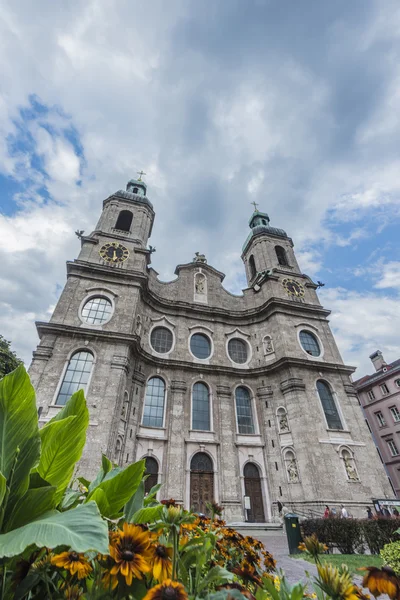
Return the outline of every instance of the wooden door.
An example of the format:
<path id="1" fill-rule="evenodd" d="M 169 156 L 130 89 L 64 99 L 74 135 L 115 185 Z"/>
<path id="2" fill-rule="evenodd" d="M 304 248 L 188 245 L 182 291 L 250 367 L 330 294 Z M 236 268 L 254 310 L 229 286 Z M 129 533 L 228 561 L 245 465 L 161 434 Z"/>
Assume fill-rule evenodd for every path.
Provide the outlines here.
<path id="1" fill-rule="evenodd" d="M 245 493 L 250 499 L 250 504 L 251 508 L 247 511 L 247 518 L 249 522 L 259 522 L 257 523 L 265 522 L 260 474 L 257 466 L 252 463 L 246 463 L 244 471 Z"/>
<path id="2" fill-rule="evenodd" d="M 190 507 L 195 512 L 207 514 L 207 503 L 213 502 L 214 498 L 213 479 L 214 474 L 213 473 L 212 461 L 208 455 L 204 453 L 197 453 L 193 458 L 191 462 L 190 487 Z"/>

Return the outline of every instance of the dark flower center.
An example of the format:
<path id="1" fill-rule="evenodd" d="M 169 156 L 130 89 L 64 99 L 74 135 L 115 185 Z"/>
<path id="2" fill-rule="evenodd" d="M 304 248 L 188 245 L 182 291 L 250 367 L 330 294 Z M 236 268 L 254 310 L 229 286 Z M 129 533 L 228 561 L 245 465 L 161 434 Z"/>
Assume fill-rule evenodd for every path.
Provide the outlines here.
<path id="1" fill-rule="evenodd" d="M 78 554 L 74 552 L 71 552 L 69 555 L 69 560 L 73 562 L 78 562 L 80 559 Z"/>
<path id="2" fill-rule="evenodd" d="M 133 552 L 130 550 L 126 549 L 121 552 L 121 558 L 125 561 L 132 561 L 134 557 L 134 552 Z"/>
<path id="3" fill-rule="evenodd" d="M 177 590 L 173 587 L 171 586 L 167 586 L 163 588 L 162 595 L 162 599 L 165 600 L 174 600 L 179 597 L 178 596 Z"/>
<path id="4" fill-rule="evenodd" d="M 165 558 L 168 556 L 167 553 L 166 548 L 162 545 L 158 545 L 156 548 L 156 552 L 157 556 L 161 558 Z"/>

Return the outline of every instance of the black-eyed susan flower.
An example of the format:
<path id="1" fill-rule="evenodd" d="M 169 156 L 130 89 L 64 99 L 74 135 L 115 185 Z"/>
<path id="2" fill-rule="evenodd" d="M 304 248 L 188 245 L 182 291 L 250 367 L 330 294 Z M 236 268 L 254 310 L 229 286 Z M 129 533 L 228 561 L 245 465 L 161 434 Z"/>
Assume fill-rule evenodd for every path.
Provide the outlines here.
<path id="1" fill-rule="evenodd" d="M 376 597 L 382 594 L 386 594 L 393 600 L 400 600 L 400 579 L 397 577 L 395 572 L 389 567 L 384 567 L 381 569 L 374 567 L 368 567 L 362 570 L 367 571 L 362 582 L 363 587 L 367 587 L 372 594 Z"/>
<path id="2" fill-rule="evenodd" d="M 69 571 L 73 575 L 77 575 L 78 579 L 82 579 L 87 577 L 93 569 L 84 554 L 71 551 L 67 551 L 59 554 L 51 558 L 51 564 L 58 567 Z"/>
<path id="3" fill-rule="evenodd" d="M 254 583 L 261 586 L 261 580 L 254 566 L 245 561 L 243 561 L 239 566 L 232 569 L 232 572 L 241 577 L 245 581 Z"/>
<path id="4" fill-rule="evenodd" d="M 157 544 L 152 547 L 153 557 L 153 576 L 157 581 L 161 582 L 165 580 L 170 578 L 172 574 L 172 563 L 173 549 L 165 546 L 161 544 Z"/>
<path id="5" fill-rule="evenodd" d="M 173 581 L 170 579 L 166 579 L 164 582 L 155 586 L 148 591 L 143 600 L 187 600 L 188 596 L 186 591 L 183 585 L 177 581 Z"/>
<path id="6" fill-rule="evenodd" d="M 82 598 L 83 598 L 83 592 L 82 588 L 79 587 L 79 585 L 69 585 L 67 584 L 64 589 L 63 591 L 64 595 L 64 598 L 66 598 L 66 600 L 78 600 Z"/>
<path id="7" fill-rule="evenodd" d="M 144 574 L 151 570 L 150 560 L 151 562 L 151 537 L 149 532 L 136 525 L 124 523 L 122 532 L 121 530 L 117 536 L 114 536 L 109 548 L 111 556 L 115 562 L 114 566 L 110 569 L 110 575 L 112 576 L 120 574 L 125 578 L 127 585 L 131 585 L 133 577 L 138 579 L 142 579 Z"/>

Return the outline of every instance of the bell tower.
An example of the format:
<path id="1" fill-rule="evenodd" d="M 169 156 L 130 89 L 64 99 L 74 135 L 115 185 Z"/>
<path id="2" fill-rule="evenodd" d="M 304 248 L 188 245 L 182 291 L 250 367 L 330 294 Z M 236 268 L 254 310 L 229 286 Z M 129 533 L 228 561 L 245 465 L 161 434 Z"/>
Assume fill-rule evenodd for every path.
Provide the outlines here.
<path id="1" fill-rule="evenodd" d="M 268 214 L 258 210 L 255 203 L 255 209 L 249 221 L 251 231 L 243 247 L 242 253 L 242 257 L 245 267 L 248 285 L 250 286 L 261 272 L 273 269 L 291 274 L 296 273 L 301 274 L 301 272 L 294 253 L 292 239 L 288 236 L 284 230 L 270 226 L 270 220 Z"/>

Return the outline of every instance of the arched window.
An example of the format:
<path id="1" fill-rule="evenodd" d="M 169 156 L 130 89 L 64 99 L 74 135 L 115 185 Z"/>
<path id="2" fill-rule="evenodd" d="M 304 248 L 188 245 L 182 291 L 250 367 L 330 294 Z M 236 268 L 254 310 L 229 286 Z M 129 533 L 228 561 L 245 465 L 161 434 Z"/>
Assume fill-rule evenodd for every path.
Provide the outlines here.
<path id="1" fill-rule="evenodd" d="M 213 466 L 211 458 L 208 454 L 201 452 L 197 452 L 193 457 L 191 461 L 190 468 L 191 472 L 213 472 Z"/>
<path id="2" fill-rule="evenodd" d="M 246 463 L 246 464 L 244 468 L 244 477 L 249 478 L 255 478 L 259 479 L 260 475 L 258 467 L 253 463 Z"/>
<path id="3" fill-rule="evenodd" d="M 236 406 L 237 419 L 238 431 L 241 434 L 253 434 L 255 433 L 253 416 L 252 411 L 252 404 L 250 394 L 247 388 L 243 387 L 238 387 L 235 392 Z"/>
<path id="4" fill-rule="evenodd" d="M 302 347 L 306 353 L 312 356 L 320 356 L 321 352 L 319 344 L 317 339 L 314 334 L 306 330 L 302 330 L 299 334 L 300 343 Z"/>
<path id="5" fill-rule="evenodd" d="M 145 457 L 145 475 L 149 475 L 144 484 L 145 489 L 145 493 L 149 493 L 152 487 L 156 485 L 158 481 L 158 463 L 154 458 L 150 457 Z"/>
<path id="6" fill-rule="evenodd" d="M 129 232 L 130 230 L 131 225 L 133 217 L 133 215 L 131 211 L 126 210 L 122 210 L 119 214 L 115 227 L 117 229 L 123 231 Z"/>
<path id="7" fill-rule="evenodd" d="M 319 380 L 317 383 L 317 388 L 319 396 L 325 415 L 327 423 L 329 429 L 334 429 L 343 430 L 343 427 L 338 410 L 337 409 L 333 395 L 329 386 L 326 382 Z"/>
<path id="8" fill-rule="evenodd" d="M 145 426 L 154 427 L 162 427 L 164 420 L 165 389 L 165 383 L 160 377 L 153 377 L 148 381 L 145 400 L 142 424 Z"/>
<path id="9" fill-rule="evenodd" d="M 249 259 L 249 263 L 250 277 L 251 280 L 256 276 L 257 272 L 256 266 L 255 264 L 255 260 L 253 255 L 251 255 Z"/>
<path id="10" fill-rule="evenodd" d="M 94 358 L 92 352 L 83 351 L 79 351 L 74 353 L 70 360 L 61 385 L 56 401 L 56 405 L 65 405 L 72 394 L 81 389 L 85 390 L 89 379 Z"/>
<path id="11" fill-rule="evenodd" d="M 203 383 L 199 382 L 194 384 L 192 395 L 192 429 L 197 430 L 210 431 L 210 409 L 209 388 Z"/>
<path id="12" fill-rule="evenodd" d="M 121 453 L 121 451 L 122 443 L 120 438 L 118 438 L 116 442 L 116 444 L 114 452 L 114 461 L 118 464 L 119 464 Z"/>
<path id="13" fill-rule="evenodd" d="M 276 246 L 275 249 L 279 265 L 284 266 L 288 266 L 289 264 L 287 258 L 286 252 L 284 248 L 280 246 Z"/>

